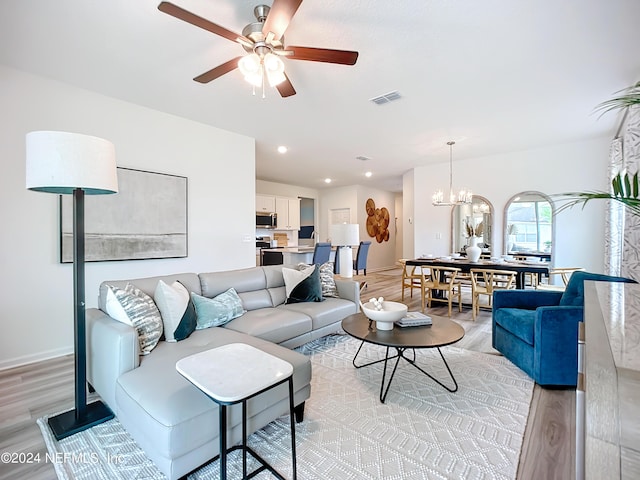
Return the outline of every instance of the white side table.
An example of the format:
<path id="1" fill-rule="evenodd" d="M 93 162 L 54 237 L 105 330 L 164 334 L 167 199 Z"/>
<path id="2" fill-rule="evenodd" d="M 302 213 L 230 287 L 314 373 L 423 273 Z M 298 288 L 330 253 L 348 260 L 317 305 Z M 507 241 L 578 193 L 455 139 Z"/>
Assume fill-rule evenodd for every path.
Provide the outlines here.
<path id="1" fill-rule="evenodd" d="M 292 367 L 289 363 L 249 345 L 240 343 L 233 343 L 198 353 L 182 359 L 176 363 L 176 370 L 209 397 L 219 405 L 220 475 L 221 480 L 226 480 L 227 453 L 237 449 L 243 449 L 243 478 L 247 478 L 246 453 L 250 453 L 262 466 L 251 473 L 251 477 L 264 470 L 268 470 L 281 480 L 287 480 L 246 444 L 247 435 L 246 426 L 246 408 L 247 400 L 283 383 L 288 381 L 291 424 L 291 439 L 293 474 L 293 480 L 297 478 L 296 469 L 295 430 Z M 227 449 L 227 424 L 226 406 L 242 403 L 242 444 Z"/>

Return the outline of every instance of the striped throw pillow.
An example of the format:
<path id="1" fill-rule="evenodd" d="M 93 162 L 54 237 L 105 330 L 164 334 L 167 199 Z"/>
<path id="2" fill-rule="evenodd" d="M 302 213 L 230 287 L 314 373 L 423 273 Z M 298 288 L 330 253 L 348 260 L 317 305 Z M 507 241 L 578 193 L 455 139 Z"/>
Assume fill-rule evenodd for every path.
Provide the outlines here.
<path id="1" fill-rule="evenodd" d="M 112 311 L 116 306 L 107 304 L 107 313 L 114 318 L 122 317 L 118 320 L 123 321 L 122 316 L 122 311 L 126 316 L 128 321 L 123 322 L 131 325 L 136 328 L 141 355 L 148 355 L 158 343 L 163 333 L 163 325 L 160 313 L 152 298 L 130 283 L 126 283 L 125 289 L 111 285 L 108 286 L 116 299 L 121 311 Z"/>

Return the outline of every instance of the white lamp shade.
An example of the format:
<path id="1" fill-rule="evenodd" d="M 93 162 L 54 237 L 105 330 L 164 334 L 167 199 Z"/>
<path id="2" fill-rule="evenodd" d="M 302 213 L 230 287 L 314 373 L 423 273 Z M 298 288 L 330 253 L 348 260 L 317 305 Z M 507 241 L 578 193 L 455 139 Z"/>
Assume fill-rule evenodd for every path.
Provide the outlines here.
<path id="1" fill-rule="evenodd" d="M 333 246 L 354 246 L 359 244 L 359 224 L 348 224 L 344 223 L 342 224 L 335 224 L 331 225 L 330 233 L 331 235 L 331 242 Z"/>
<path id="2" fill-rule="evenodd" d="M 52 131 L 36 131 L 26 134 L 26 188 L 32 190 L 60 194 L 72 194 L 74 190 L 79 188 L 89 195 L 118 193 L 117 173 L 114 147 L 112 143 L 104 139 L 81 134 Z"/>

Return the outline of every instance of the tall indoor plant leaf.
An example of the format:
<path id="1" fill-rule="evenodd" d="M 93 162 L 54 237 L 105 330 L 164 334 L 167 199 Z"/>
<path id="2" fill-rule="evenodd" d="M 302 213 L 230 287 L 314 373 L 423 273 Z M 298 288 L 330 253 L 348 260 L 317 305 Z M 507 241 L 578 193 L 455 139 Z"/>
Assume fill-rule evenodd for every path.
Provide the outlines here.
<path id="1" fill-rule="evenodd" d="M 559 195 L 568 201 L 562 205 L 555 211 L 558 213 L 569 208 L 579 205 L 585 206 L 588 201 L 598 199 L 608 199 L 619 202 L 624 205 L 634 214 L 640 216 L 640 205 L 639 186 L 638 171 L 634 174 L 626 173 L 623 176 L 620 172 L 613 178 L 612 183 L 613 193 L 600 191 L 578 192 L 570 192 Z"/>
<path id="2" fill-rule="evenodd" d="M 596 106 L 595 111 L 601 111 L 601 116 L 610 111 L 628 108 L 629 107 L 640 103 L 640 82 L 639 82 L 632 86 L 616 92 L 617 96 Z"/>
<path id="3" fill-rule="evenodd" d="M 638 172 L 632 174 L 628 172 L 618 172 L 613 178 L 611 182 L 612 188 L 612 193 L 600 191 L 572 192 L 554 195 L 568 201 L 557 209 L 557 213 L 577 205 L 582 205 L 583 208 L 589 200 L 602 199 L 608 199 L 621 203 L 635 215 L 640 216 L 640 204 Z M 625 89 L 619 91 L 617 96 L 598 105 L 594 110 L 601 111 L 601 116 L 610 111 L 624 109 L 640 104 L 640 81 L 634 85 Z"/>

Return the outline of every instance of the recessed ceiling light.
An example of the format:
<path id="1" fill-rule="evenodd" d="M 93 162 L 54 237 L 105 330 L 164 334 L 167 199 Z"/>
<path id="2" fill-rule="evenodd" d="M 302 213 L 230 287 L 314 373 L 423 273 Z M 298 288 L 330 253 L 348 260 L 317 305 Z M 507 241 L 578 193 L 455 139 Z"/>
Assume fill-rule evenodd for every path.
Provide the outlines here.
<path id="1" fill-rule="evenodd" d="M 286 146 L 282 145 L 277 147 L 277 151 L 282 154 L 287 153 L 288 149 Z"/>
<path id="2" fill-rule="evenodd" d="M 368 178 L 372 176 L 372 172 L 371 171 L 367 171 L 365 174 L 366 177 Z"/>
<path id="3" fill-rule="evenodd" d="M 325 178 L 324 182 L 328 184 L 331 183 L 332 179 L 331 181 L 331 178 Z"/>

